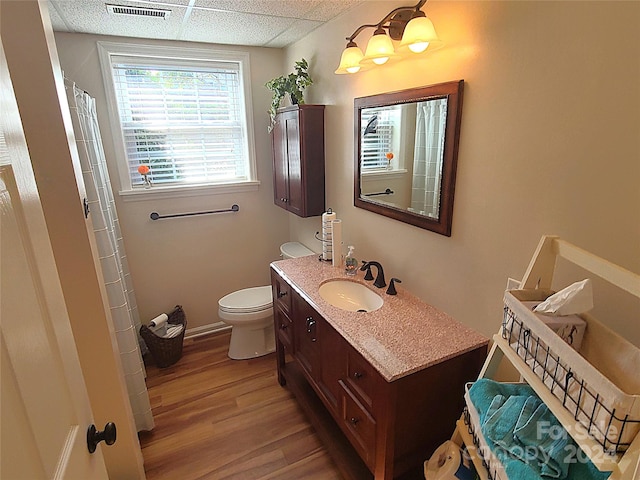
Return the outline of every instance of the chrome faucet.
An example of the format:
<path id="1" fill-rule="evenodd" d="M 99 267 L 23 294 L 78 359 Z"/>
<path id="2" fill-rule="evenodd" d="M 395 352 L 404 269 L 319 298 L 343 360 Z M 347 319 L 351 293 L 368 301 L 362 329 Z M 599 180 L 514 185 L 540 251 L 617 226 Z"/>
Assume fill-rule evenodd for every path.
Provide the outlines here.
<path id="1" fill-rule="evenodd" d="M 360 270 L 362 271 L 369 270 L 370 272 L 370 267 L 373 266 L 377 267 L 377 275 L 373 285 L 378 288 L 382 288 L 387 285 L 384 277 L 384 273 L 383 268 L 381 264 L 375 261 L 371 261 L 364 263 Z"/>

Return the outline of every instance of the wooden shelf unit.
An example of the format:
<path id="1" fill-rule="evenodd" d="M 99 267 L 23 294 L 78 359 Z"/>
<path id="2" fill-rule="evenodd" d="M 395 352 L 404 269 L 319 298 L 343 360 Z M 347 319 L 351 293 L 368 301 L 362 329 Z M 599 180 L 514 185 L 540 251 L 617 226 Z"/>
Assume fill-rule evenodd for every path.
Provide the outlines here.
<path id="1" fill-rule="evenodd" d="M 629 448 L 622 454 L 615 456 L 604 453 L 599 443 L 593 438 L 583 435 L 576 435 L 576 431 L 584 433 L 584 429 L 576 428 L 577 422 L 569 411 L 565 409 L 559 399 L 554 396 L 543 382 L 511 347 L 499 332 L 493 338 L 493 344 L 478 378 L 491 378 L 495 376 L 502 359 L 508 360 L 518 372 L 523 380 L 531 386 L 540 398 L 599 470 L 612 472 L 608 480 L 640 480 L 640 434 L 636 435 Z M 594 255 L 555 236 L 543 236 L 519 286 L 522 289 L 550 289 L 558 257 L 562 258 L 596 275 L 636 297 L 640 298 L 640 276 Z M 489 479 L 490 476 L 479 457 L 472 438 L 462 417 L 457 423 L 452 440 L 458 444 L 467 446 L 475 467 L 481 479 Z M 582 315 L 589 320 L 589 314 Z"/>

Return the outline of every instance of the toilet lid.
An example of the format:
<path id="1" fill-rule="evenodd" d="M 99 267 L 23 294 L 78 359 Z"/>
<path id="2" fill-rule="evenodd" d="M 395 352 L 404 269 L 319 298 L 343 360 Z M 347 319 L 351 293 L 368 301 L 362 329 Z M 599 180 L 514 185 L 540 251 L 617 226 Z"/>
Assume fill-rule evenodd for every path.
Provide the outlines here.
<path id="1" fill-rule="evenodd" d="M 286 258 L 296 258 L 311 255 L 315 253 L 309 249 L 305 246 L 298 242 L 288 242 L 283 244 L 280 248 L 282 255 Z"/>
<path id="2" fill-rule="evenodd" d="M 225 311 L 236 313 L 250 313 L 268 309 L 272 307 L 272 291 L 271 286 L 262 286 L 249 288 L 230 293 L 219 300 L 219 308 Z"/>

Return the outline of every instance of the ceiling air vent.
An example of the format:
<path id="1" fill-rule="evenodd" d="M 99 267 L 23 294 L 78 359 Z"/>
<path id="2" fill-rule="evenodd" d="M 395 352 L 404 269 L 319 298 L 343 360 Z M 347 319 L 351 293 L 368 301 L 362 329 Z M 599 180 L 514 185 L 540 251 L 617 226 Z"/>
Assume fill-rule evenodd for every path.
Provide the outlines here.
<path id="1" fill-rule="evenodd" d="M 134 16 L 153 17 L 165 19 L 171 14 L 171 10 L 153 8 L 129 6 L 106 4 L 107 10 L 109 14 Z"/>

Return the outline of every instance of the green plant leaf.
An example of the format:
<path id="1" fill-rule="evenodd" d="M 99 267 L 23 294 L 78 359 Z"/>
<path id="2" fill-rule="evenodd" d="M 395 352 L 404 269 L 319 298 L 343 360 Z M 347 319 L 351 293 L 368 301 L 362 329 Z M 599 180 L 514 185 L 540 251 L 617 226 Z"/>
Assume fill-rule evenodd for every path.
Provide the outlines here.
<path id="1" fill-rule="evenodd" d="M 275 118 L 282 101 L 286 94 L 289 94 L 295 103 L 304 104 L 303 92 L 308 87 L 313 84 L 313 81 L 307 72 L 308 66 L 307 60 L 303 58 L 295 63 L 294 67 L 295 73 L 290 74 L 277 77 L 267 82 L 264 86 L 273 92 L 272 101 L 269 111 L 271 121 L 268 130 L 271 132 L 275 123 Z"/>

